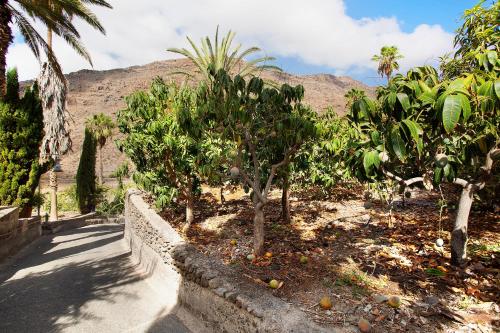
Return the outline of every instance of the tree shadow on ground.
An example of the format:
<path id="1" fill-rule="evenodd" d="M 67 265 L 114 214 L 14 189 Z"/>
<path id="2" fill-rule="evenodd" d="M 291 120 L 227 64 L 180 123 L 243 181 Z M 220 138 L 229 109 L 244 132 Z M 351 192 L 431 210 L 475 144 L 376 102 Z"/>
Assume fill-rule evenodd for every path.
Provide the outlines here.
<path id="1" fill-rule="evenodd" d="M 90 301 L 100 301 L 113 302 L 118 294 L 132 299 L 139 296 L 125 294 L 120 289 L 125 285 L 133 283 L 143 278 L 136 270 L 136 265 L 132 264 L 129 258 L 129 253 L 117 253 L 103 260 L 89 260 L 69 263 L 47 270 L 40 271 L 16 278 L 14 274 L 25 268 L 38 266 L 50 261 L 78 254 L 83 251 L 94 250 L 121 239 L 123 226 L 104 226 L 95 228 L 101 236 L 110 234 L 112 236 L 91 242 L 50 252 L 51 249 L 58 245 L 57 238 L 61 236 L 84 234 L 90 231 L 84 228 L 48 237 L 50 239 L 38 244 L 37 253 L 26 253 L 24 259 L 16 261 L 21 265 L 7 267 L 7 271 L 2 272 L 2 282 L 0 286 L 0 332 L 57 332 L 69 327 L 85 319 L 91 319 L 98 322 L 101 318 L 95 315 L 85 311 L 84 305 Z M 87 238 L 93 235 L 88 235 L 77 239 Z"/>

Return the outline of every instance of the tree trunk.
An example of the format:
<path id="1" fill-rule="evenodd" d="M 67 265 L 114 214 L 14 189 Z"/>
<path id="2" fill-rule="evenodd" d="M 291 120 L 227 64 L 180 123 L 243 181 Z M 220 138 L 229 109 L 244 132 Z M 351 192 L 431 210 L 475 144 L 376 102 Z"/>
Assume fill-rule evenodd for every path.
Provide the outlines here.
<path id="1" fill-rule="evenodd" d="M 186 217 L 185 224 L 182 231 L 186 232 L 188 231 L 190 227 L 194 220 L 194 201 L 192 189 L 192 183 L 189 179 L 186 191 Z"/>
<path id="2" fill-rule="evenodd" d="M 7 0 L 0 0 L 0 96 L 2 99 L 6 92 L 6 57 L 8 48 L 11 43 L 13 39 L 12 31 L 10 25 L 12 21 L 12 16 L 10 11 L 7 7 Z"/>
<path id="3" fill-rule="evenodd" d="M 257 257 L 263 255 L 264 251 L 264 239 L 265 241 L 264 232 L 264 225 L 265 221 L 263 209 L 264 205 L 260 202 L 255 205 L 254 212 L 255 212 L 254 219 L 254 253 Z"/>
<path id="4" fill-rule="evenodd" d="M 281 202 L 282 210 L 281 214 L 282 216 L 283 222 L 288 224 L 291 223 L 290 205 L 289 196 L 290 186 L 289 182 L 288 175 L 287 175 L 283 177 L 283 182 L 282 197 Z"/>
<path id="5" fill-rule="evenodd" d="M 460 199 L 456 218 L 454 228 L 451 235 L 451 263 L 454 265 L 459 265 L 465 262 L 467 256 L 466 249 L 468 239 L 467 234 L 468 221 L 469 215 L 473 201 L 474 185 L 469 184 L 463 188 Z"/>
<path id="6" fill-rule="evenodd" d="M 50 216 L 49 221 L 53 222 L 58 220 L 57 199 L 57 190 L 58 186 L 57 181 L 57 173 L 52 170 L 49 173 L 49 179 L 50 195 L 51 201 Z"/>
<path id="7" fill-rule="evenodd" d="M 225 201 L 224 192 L 224 187 L 221 187 L 220 190 L 220 197 L 221 205 L 224 205 L 226 200 Z"/>
<path id="8" fill-rule="evenodd" d="M 99 173 L 98 180 L 100 185 L 103 185 L 104 181 L 103 180 L 103 163 L 102 150 L 102 146 L 99 145 Z"/>
<path id="9" fill-rule="evenodd" d="M 53 34 L 52 30 L 49 28 L 47 31 L 47 43 L 48 47 L 52 50 L 52 46 Z"/>

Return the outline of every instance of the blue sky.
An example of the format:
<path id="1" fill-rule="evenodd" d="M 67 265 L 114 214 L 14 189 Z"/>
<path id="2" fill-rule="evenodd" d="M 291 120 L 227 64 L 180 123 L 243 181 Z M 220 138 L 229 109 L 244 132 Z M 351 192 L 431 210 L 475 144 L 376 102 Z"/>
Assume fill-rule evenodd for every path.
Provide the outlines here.
<path id="1" fill-rule="evenodd" d="M 345 0 L 346 13 L 353 18 L 360 19 L 367 17 L 371 18 L 384 17 L 395 17 L 400 24 L 402 31 L 409 33 L 413 31 L 416 27 L 422 24 L 439 25 L 447 32 L 452 33 L 460 26 L 460 19 L 464 10 L 473 7 L 478 1 L 466 0 L 422 0 L 418 1 L 414 0 Z M 299 74 L 327 73 L 336 74 L 336 69 L 329 66 L 321 66 L 308 64 L 298 57 L 283 57 L 277 56 L 277 61 L 282 68 L 288 72 Z M 380 84 L 384 81 L 378 75 L 374 69 L 364 71 L 360 73 L 356 71 L 349 71 L 345 74 L 370 85 L 376 85 Z"/>
<path id="2" fill-rule="evenodd" d="M 437 63 L 438 57 L 453 50 L 452 41 L 454 32 L 459 25 L 460 17 L 464 10 L 473 6 L 477 1 L 455 0 L 276 0 L 254 0 L 250 1 L 222 0 L 141 0 L 141 6 L 137 6 L 136 0 L 109 0 L 114 10 L 96 8 L 95 12 L 107 30 L 107 35 L 103 36 L 80 22 L 75 22 L 83 37 L 83 41 L 92 55 L 94 68 L 99 70 L 139 65 L 175 57 L 165 51 L 170 47 L 187 47 L 186 34 L 196 40 L 206 35 L 213 36 L 216 26 L 220 25 L 222 32 L 231 29 L 237 33 L 236 41 L 247 47 L 256 45 L 277 58 L 276 64 L 289 72 L 297 74 L 328 73 L 338 75 L 347 75 L 374 86 L 381 82 L 376 73 L 376 64 L 369 59 L 384 45 L 397 45 L 405 58 L 400 61 L 402 72 L 413 66 Z M 22 41 L 18 37 L 9 49 L 8 66 L 18 66 L 21 79 L 28 79 L 36 76 L 39 70 L 38 64 Z M 56 38 L 54 48 L 65 71 L 69 72 L 92 67 L 81 59 L 61 40 Z"/>

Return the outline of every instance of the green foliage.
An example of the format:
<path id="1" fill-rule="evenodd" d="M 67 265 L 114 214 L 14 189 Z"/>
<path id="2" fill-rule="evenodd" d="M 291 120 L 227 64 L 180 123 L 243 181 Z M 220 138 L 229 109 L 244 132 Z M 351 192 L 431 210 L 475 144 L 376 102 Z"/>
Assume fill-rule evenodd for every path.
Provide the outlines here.
<path id="1" fill-rule="evenodd" d="M 107 139 L 111 137 L 113 130 L 116 126 L 111 117 L 108 116 L 102 113 L 99 113 L 86 121 L 86 127 L 90 133 L 94 136 L 96 141 L 99 145 L 101 149 L 106 143 Z"/>
<path id="2" fill-rule="evenodd" d="M 79 206 L 77 198 L 77 190 L 76 185 L 72 185 L 64 190 L 57 193 L 57 207 L 59 212 L 79 212 Z M 46 199 L 46 194 L 43 201 L 43 210 L 46 212 L 50 212 L 51 205 L 51 201 Z"/>
<path id="3" fill-rule="evenodd" d="M 324 115 L 318 117 L 316 124 L 318 137 L 307 142 L 299 151 L 292 165 L 291 182 L 295 185 L 301 188 L 313 186 L 319 187 L 322 191 L 326 192 L 340 182 L 349 180 L 352 176 L 351 171 L 346 162 L 350 159 L 349 152 L 350 142 L 355 139 L 356 133 L 346 118 L 341 118 L 335 113 L 333 109 L 329 109 Z M 364 96 L 364 93 L 356 96 Z"/>
<path id="4" fill-rule="evenodd" d="M 118 182 L 118 187 L 112 191 L 112 198 L 110 201 L 103 199 L 98 206 L 97 209 L 98 212 L 105 215 L 118 215 L 123 213 L 125 208 L 124 201 L 127 188 L 124 183 L 123 180 L 124 177 L 129 177 L 130 172 L 129 167 L 127 161 L 121 165 L 113 172 L 112 177 L 117 178 Z"/>
<path id="5" fill-rule="evenodd" d="M 186 86 L 180 88 L 172 84 L 166 84 L 159 77 L 153 81 L 149 92 L 137 92 L 126 98 L 128 107 L 118 113 L 118 127 L 126 137 L 118 142 L 119 148 L 128 155 L 137 168 L 132 178 L 139 186 L 153 194 L 159 207 L 163 207 L 179 200 L 185 200 L 201 193 L 200 182 L 203 178 L 209 182 L 223 164 L 220 155 L 223 151 L 217 143 L 217 140 L 199 131 L 199 125 L 190 121 L 191 116 L 197 111 L 197 105 L 196 92 Z"/>
<path id="6" fill-rule="evenodd" d="M 291 161 L 302 144 L 310 138 L 315 136 L 317 131 L 315 124 L 316 115 L 312 110 L 301 103 L 305 89 L 301 86 L 292 87 L 285 84 L 279 89 L 264 86 L 263 80 L 255 77 L 247 81 L 240 76 L 231 77 L 223 70 L 219 70 L 216 74 L 213 70 L 212 86 L 201 88 L 199 106 L 199 118 L 190 121 L 208 125 L 205 130 L 217 133 L 224 140 L 230 141 L 234 144 L 236 151 L 232 156 L 233 162 L 243 177 L 245 184 L 252 188 L 262 202 L 266 202 L 265 198 L 277 172 L 286 167 Z"/>
<path id="7" fill-rule="evenodd" d="M 486 71 L 463 75 L 453 80 L 440 80 L 435 69 L 427 66 L 410 70 L 406 76 L 398 75 L 391 80 L 388 86 L 379 88 L 377 101 L 368 101 L 362 100 L 353 104 L 350 117 L 363 138 L 356 153 L 359 157 L 358 164 L 363 163 L 362 178 L 381 176 L 384 169 L 407 177 L 433 173 L 435 184 L 444 180 L 451 181 L 458 177 L 469 179 L 479 176 L 488 152 L 498 145 L 499 136 L 498 129 L 500 125 L 499 98 L 494 87 L 499 84 L 498 73 Z M 435 162 L 438 154 L 445 154 L 448 161 L 445 166 Z M 388 153 L 389 159 L 388 163 L 381 163 L 380 152 Z"/>
<path id="8" fill-rule="evenodd" d="M 465 11 L 462 17 L 463 21 L 462 25 L 457 31 L 454 41 L 454 45 L 457 50 L 452 60 L 448 56 L 442 57 L 440 67 L 443 74 L 444 78 L 449 79 L 460 77 L 462 73 L 486 70 L 486 71 L 499 70 L 500 64 L 498 57 L 499 48 L 500 32 L 498 28 L 499 22 L 500 2 L 494 0 L 489 7 L 485 6 L 485 0 L 481 0 L 473 7 Z"/>
<path id="9" fill-rule="evenodd" d="M 76 197 L 79 209 L 82 214 L 88 213 L 95 210 L 96 204 L 96 150 L 97 142 L 94 136 L 88 128 L 85 128 L 85 135 L 79 164 L 76 176 Z"/>
<path id="10" fill-rule="evenodd" d="M 0 205 L 16 205 L 22 208 L 33 206 L 34 194 L 39 182 L 40 176 L 44 172 L 45 166 L 40 165 L 38 160 L 39 154 L 39 148 L 43 134 L 43 118 L 41 105 L 38 96 L 38 87 L 34 85 L 26 89 L 23 97 L 19 98 L 18 89 L 17 72 L 14 68 L 7 74 L 8 88 L 4 101 L 0 101 Z"/>

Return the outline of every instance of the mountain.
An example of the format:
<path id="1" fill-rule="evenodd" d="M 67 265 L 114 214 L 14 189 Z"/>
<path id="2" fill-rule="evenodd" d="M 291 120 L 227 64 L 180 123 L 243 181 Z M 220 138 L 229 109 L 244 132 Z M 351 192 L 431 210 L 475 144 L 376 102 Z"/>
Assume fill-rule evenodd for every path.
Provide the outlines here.
<path id="1" fill-rule="evenodd" d="M 77 169 L 83 140 L 84 126 L 85 120 L 95 114 L 102 112 L 111 116 L 115 119 L 117 111 L 125 107 L 124 97 L 138 90 L 147 90 L 154 77 L 161 76 L 167 81 L 181 81 L 184 77 L 172 73 L 183 71 L 193 71 L 193 66 L 186 58 L 176 60 L 160 61 L 141 66 L 134 66 L 127 68 L 102 71 L 83 70 L 66 75 L 69 85 L 68 110 L 71 116 L 70 126 L 73 149 L 63 157 L 61 163 L 64 172 L 59 175 L 62 182 L 72 182 Z M 299 76 L 281 72 L 271 72 L 262 74 L 262 78 L 292 85 L 302 84 L 305 88 L 305 102 L 321 113 L 327 106 L 332 106 L 340 114 L 345 114 L 345 93 L 352 88 L 362 89 L 373 95 L 374 89 L 360 82 L 348 77 L 339 77 L 327 74 L 307 75 Z M 105 176 L 113 172 L 125 159 L 111 139 L 106 145 L 103 152 L 104 160 L 104 172 Z M 115 138 L 119 135 L 117 131 Z"/>

